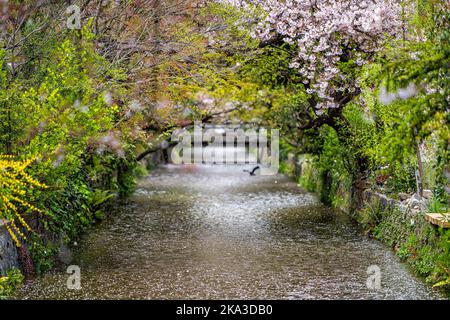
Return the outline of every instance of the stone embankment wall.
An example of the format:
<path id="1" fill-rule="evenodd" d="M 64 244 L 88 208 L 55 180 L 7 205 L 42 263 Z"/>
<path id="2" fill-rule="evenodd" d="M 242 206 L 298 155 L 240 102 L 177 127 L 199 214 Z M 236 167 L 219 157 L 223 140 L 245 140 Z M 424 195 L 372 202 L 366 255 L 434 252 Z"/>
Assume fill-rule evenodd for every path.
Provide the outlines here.
<path id="1" fill-rule="evenodd" d="M 416 214 L 427 211 L 427 204 L 434 194 L 429 190 L 424 190 L 424 194 L 422 198 L 415 194 L 408 194 L 402 193 L 398 194 L 398 199 L 391 198 L 383 193 L 382 189 L 367 185 L 360 186 L 359 192 L 351 190 L 354 186 L 344 181 L 339 181 L 339 177 L 330 177 L 328 184 L 336 184 L 331 194 L 327 194 L 333 201 L 329 204 L 336 208 L 348 213 L 352 213 L 355 208 L 361 208 L 367 203 L 379 203 L 382 209 L 387 210 L 397 208 L 401 211 Z M 290 155 L 285 162 L 285 172 L 300 182 L 301 185 L 310 191 L 320 194 L 327 190 L 328 186 L 322 185 L 325 183 L 319 177 L 318 171 L 307 156 L 303 155 L 298 156 Z M 355 194 L 359 195 L 357 199 L 351 199 Z M 352 201 L 357 201 L 356 207 Z"/>
<path id="2" fill-rule="evenodd" d="M 19 266 L 17 250 L 15 245 L 2 221 L 0 219 L 0 275 L 4 275 L 8 269 L 14 268 L 18 268 Z"/>

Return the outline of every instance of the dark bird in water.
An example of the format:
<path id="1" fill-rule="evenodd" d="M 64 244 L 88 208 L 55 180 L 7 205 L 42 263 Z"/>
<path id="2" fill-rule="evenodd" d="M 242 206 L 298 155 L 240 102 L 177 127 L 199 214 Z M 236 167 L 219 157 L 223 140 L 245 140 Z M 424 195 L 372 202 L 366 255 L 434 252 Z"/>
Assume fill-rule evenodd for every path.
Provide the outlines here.
<path id="1" fill-rule="evenodd" d="M 247 172 L 251 175 L 249 176 L 255 176 L 255 171 L 261 168 L 258 166 L 257 166 L 255 167 L 250 171 L 251 170 L 244 170 L 242 171 Z"/>

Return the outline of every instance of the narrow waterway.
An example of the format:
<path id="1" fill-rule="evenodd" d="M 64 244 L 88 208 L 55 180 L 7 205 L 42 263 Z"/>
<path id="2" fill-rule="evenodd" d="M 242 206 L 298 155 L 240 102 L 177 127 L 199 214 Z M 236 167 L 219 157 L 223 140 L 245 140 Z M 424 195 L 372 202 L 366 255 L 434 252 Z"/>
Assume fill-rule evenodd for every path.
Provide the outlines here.
<path id="1" fill-rule="evenodd" d="M 156 170 L 140 182 L 135 194 L 114 210 L 106 220 L 89 231 L 72 252 L 70 264 L 81 266 L 81 290 L 68 290 L 66 284 L 69 275 L 63 270 L 56 270 L 26 284 L 18 294 L 18 298 L 59 299 L 97 298 L 112 299 L 237 299 L 421 299 L 440 298 L 437 294 L 409 271 L 390 250 L 378 242 L 367 238 L 346 216 L 321 205 L 314 195 L 301 191 L 294 182 L 283 176 L 250 176 L 242 171 L 242 166 L 167 166 Z M 381 288 L 377 290 L 367 288 L 367 268 L 372 265 L 378 266 L 381 274 Z"/>

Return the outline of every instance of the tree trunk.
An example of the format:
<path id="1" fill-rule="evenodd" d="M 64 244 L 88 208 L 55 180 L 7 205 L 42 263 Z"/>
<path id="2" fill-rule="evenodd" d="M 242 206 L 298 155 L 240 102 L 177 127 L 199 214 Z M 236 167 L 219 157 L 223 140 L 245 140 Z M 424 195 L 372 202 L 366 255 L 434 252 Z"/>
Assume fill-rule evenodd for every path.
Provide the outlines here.
<path id="1" fill-rule="evenodd" d="M 419 143 L 417 143 L 416 148 L 417 166 L 418 168 L 416 172 L 416 178 L 417 192 L 420 197 L 423 197 L 423 166 L 420 151 L 420 147 Z"/>
<path id="2" fill-rule="evenodd" d="M 423 197 L 423 166 L 420 151 L 420 143 L 417 141 L 415 145 L 416 155 L 417 159 L 417 163 L 416 180 L 417 192 L 420 197 Z M 416 137 L 418 133 L 418 132 L 416 128 L 414 128 L 414 133 Z"/>
<path id="3" fill-rule="evenodd" d="M 154 47 L 154 57 L 153 65 L 150 76 L 150 95 L 151 101 L 154 105 L 157 102 L 158 98 L 159 81 L 160 71 L 159 62 L 161 51 L 161 15 L 162 17 L 161 8 L 161 0 L 154 0 L 153 7 L 153 30 L 152 28 Z M 154 106 L 150 104 L 149 107 L 151 112 Z"/>

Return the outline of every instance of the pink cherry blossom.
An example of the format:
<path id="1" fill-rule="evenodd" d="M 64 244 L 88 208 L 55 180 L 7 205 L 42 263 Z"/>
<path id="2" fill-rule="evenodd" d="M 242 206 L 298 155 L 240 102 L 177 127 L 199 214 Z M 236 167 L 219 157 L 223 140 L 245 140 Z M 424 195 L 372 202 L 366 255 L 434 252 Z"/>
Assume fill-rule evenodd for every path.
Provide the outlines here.
<path id="1" fill-rule="evenodd" d="M 339 107 L 342 94 L 359 92 L 358 82 L 340 70 L 340 62 L 355 61 L 355 67 L 361 67 L 373 58 L 374 54 L 383 48 L 387 38 L 396 37 L 402 34 L 402 8 L 400 1 L 386 0 L 287 0 L 282 2 L 273 0 L 219 0 L 245 10 L 250 10 L 258 5 L 266 13 L 252 34 L 263 42 L 273 39 L 279 39 L 291 45 L 296 44 L 298 48 L 290 66 L 298 70 L 304 78 L 303 83 L 309 88 L 308 93 L 316 95 L 320 99 L 315 106 L 316 114 L 324 113 L 316 111 L 322 108 L 334 108 Z"/>

